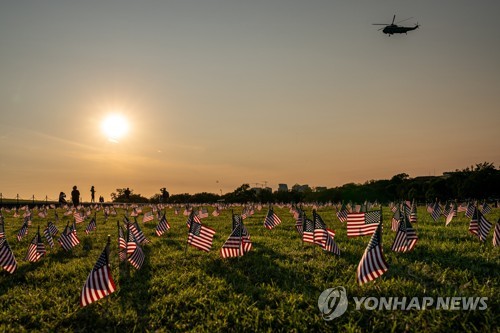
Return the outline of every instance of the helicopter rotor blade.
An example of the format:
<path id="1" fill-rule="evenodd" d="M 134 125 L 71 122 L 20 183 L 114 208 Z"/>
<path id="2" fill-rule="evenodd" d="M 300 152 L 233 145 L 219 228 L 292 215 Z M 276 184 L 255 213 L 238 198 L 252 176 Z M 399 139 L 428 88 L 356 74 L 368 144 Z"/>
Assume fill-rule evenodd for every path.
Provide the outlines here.
<path id="1" fill-rule="evenodd" d="M 386 26 L 390 24 L 371 24 L 374 25 L 385 25 Z"/>
<path id="2" fill-rule="evenodd" d="M 402 22 L 406 21 L 413 18 L 414 17 L 412 17 L 396 22 L 396 24 L 398 24 Z"/>

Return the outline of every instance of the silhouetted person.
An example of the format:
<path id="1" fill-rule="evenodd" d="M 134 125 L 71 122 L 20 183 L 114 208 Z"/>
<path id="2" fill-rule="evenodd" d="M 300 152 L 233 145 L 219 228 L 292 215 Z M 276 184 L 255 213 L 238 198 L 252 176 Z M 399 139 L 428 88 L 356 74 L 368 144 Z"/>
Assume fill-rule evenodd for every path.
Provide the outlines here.
<path id="1" fill-rule="evenodd" d="M 169 192 L 165 189 L 167 188 L 162 188 L 160 189 L 161 193 L 161 202 L 165 202 L 167 201 L 169 197 Z"/>
<path id="2" fill-rule="evenodd" d="M 74 207 L 77 207 L 80 203 L 80 193 L 78 189 L 77 190 L 77 186 L 73 186 L 73 189 L 71 193 L 71 196 Z"/>
<path id="3" fill-rule="evenodd" d="M 95 202 L 95 189 L 93 185 L 92 185 L 90 190 L 91 194 L 91 202 Z"/>
<path id="4" fill-rule="evenodd" d="M 99 202 L 102 203 L 104 203 L 104 197 L 102 196 L 99 197 Z"/>
<path id="5" fill-rule="evenodd" d="M 65 198 L 66 198 L 66 194 L 64 192 L 60 192 L 59 197 L 59 202 L 60 206 L 62 206 L 66 204 L 67 204 L 67 202 Z"/>
<path id="6" fill-rule="evenodd" d="M 131 192 L 128 187 L 127 189 L 126 187 L 126 190 L 124 192 L 125 198 L 127 202 L 130 200 L 130 196 Z"/>

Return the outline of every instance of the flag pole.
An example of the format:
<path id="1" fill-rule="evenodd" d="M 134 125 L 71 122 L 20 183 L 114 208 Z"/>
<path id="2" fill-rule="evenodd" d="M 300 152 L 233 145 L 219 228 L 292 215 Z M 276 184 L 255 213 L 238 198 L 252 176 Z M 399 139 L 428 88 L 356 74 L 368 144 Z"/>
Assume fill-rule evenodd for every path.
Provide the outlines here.
<path id="1" fill-rule="evenodd" d="M 241 220 L 238 227 L 239 227 L 239 239 L 238 256 L 238 260 L 240 259 L 240 255 L 244 255 L 242 253 L 242 236 L 243 224 L 243 220 L 240 215 L 240 217 Z"/>
<path id="2" fill-rule="evenodd" d="M 194 222 L 193 221 L 192 217 L 194 213 L 194 211 L 192 210 L 188 218 L 189 224 L 188 238 L 187 238 L 185 250 L 185 254 L 184 258 L 186 257 L 189 244 L 189 236 L 192 230 L 192 226 Z"/>

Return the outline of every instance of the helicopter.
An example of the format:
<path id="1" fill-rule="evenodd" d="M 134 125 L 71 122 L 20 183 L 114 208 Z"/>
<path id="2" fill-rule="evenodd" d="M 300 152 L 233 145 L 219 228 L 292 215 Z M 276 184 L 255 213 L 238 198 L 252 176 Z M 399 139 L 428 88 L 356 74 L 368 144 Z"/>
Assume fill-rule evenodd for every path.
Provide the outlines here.
<path id="1" fill-rule="evenodd" d="M 419 24 L 418 23 L 413 27 L 398 26 L 397 24 L 408 20 L 412 18 L 408 18 L 394 23 L 395 18 L 396 14 L 395 16 L 394 14 L 393 19 L 391 24 L 372 24 L 375 25 L 382 25 L 386 26 L 377 30 L 382 30 L 382 32 L 389 35 L 390 36 L 393 34 L 400 34 L 405 33 L 405 34 L 409 31 L 415 30 L 415 29 L 419 28 Z"/>

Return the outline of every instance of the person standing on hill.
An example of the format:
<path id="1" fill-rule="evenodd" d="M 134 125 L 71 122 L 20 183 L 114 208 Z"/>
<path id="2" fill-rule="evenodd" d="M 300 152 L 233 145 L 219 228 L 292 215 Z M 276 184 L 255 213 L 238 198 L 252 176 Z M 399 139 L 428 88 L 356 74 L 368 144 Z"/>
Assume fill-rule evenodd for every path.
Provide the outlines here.
<path id="1" fill-rule="evenodd" d="M 80 194 L 79 190 L 78 190 L 76 185 L 74 186 L 73 187 L 73 191 L 72 189 L 71 195 L 72 201 L 75 208 L 80 205 Z"/>
<path id="2" fill-rule="evenodd" d="M 91 194 L 91 202 L 95 202 L 95 189 L 93 185 L 92 185 L 90 190 Z"/>
<path id="3" fill-rule="evenodd" d="M 126 202 L 129 202 L 130 200 L 130 196 L 131 192 L 129 188 L 127 187 L 124 192 Z"/>

